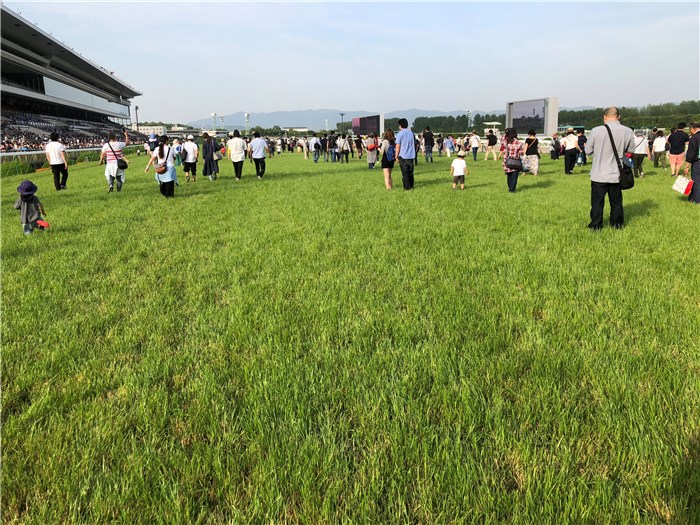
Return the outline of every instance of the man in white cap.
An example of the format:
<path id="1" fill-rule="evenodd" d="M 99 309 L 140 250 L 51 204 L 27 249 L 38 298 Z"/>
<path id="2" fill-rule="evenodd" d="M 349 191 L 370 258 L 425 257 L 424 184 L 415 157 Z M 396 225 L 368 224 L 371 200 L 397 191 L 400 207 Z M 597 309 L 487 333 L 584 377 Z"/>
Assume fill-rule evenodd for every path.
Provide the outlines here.
<path id="1" fill-rule="evenodd" d="M 190 172 L 192 177 L 192 182 L 196 182 L 197 167 L 197 163 L 199 151 L 197 145 L 194 141 L 194 136 L 190 134 L 187 137 L 187 141 L 182 147 L 184 171 L 186 177 L 186 181 L 190 182 Z"/>

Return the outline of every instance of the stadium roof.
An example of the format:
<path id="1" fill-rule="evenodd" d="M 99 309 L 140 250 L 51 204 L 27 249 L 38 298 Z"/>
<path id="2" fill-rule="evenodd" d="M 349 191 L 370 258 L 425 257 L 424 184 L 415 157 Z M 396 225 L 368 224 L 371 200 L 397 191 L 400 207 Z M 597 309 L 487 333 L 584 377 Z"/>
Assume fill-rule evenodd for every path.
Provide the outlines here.
<path id="1" fill-rule="evenodd" d="M 48 71 L 53 71 L 60 75 L 68 75 L 84 82 L 88 82 L 97 88 L 116 97 L 123 97 L 130 98 L 143 94 L 118 78 L 111 72 L 87 59 L 74 50 L 3 5 L 1 20 L 1 39 L 3 52 L 19 56 L 41 65 Z"/>

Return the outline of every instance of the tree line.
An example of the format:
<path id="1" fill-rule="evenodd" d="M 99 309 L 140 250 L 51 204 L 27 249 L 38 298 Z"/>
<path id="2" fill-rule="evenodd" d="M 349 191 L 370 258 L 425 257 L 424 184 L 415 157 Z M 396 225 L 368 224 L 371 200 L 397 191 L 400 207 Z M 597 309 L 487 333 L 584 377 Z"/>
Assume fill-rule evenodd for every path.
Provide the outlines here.
<path id="1" fill-rule="evenodd" d="M 681 122 L 689 123 L 700 121 L 700 100 L 690 100 L 677 103 L 668 103 L 652 105 L 641 107 L 620 107 L 621 121 L 624 125 L 633 128 L 664 128 L 669 129 L 676 126 Z M 415 117 L 412 127 L 413 131 L 418 132 L 428 127 L 435 132 L 463 134 L 474 129 L 481 131 L 488 127 L 484 122 L 502 122 L 501 131 L 505 125 L 505 114 L 481 114 L 477 113 L 470 118 L 466 115 L 452 116 Z M 601 125 L 604 108 L 597 108 L 581 110 L 559 110 L 559 125 L 583 126 L 588 129 Z M 398 130 L 398 119 L 385 119 L 385 129 Z"/>

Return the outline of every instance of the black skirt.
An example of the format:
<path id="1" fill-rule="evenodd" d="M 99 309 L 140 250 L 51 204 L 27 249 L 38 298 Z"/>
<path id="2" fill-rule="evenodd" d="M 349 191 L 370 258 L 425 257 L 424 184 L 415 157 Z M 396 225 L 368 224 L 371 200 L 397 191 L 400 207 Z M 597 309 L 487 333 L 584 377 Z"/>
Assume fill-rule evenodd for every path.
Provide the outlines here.
<path id="1" fill-rule="evenodd" d="M 381 166 L 384 170 L 386 168 L 390 169 L 393 169 L 395 161 L 394 160 L 390 161 L 386 159 L 386 154 L 383 154 L 382 157 L 381 162 Z"/>

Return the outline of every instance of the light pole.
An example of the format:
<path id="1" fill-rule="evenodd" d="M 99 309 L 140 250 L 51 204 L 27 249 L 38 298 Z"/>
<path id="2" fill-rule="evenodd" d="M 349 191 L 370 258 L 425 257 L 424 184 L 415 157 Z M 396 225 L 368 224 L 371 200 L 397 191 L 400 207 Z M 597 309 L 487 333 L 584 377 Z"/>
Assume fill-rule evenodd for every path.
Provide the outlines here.
<path id="1" fill-rule="evenodd" d="M 220 120 L 222 131 L 224 128 L 224 117 L 223 113 L 221 114 L 220 115 Z"/>
<path id="2" fill-rule="evenodd" d="M 467 114 L 467 127 L 469 130 L 470 124 L 470 117 L 471 113 L 468 109 Z"/>
<path id="3" fill-rule="evenodd" d="M 329 131 L 328 119 L 325 119 L 326 129 L 326 131 Z"/>
<path id="4" fill-rule="evenodd" d="M 344 131 L 343 132 L 344 126 L 344 120 L 343 120 L 345 113 L 341 112 L 340 111 L 341 121 L 341 127 L 340 131 L 341 135 Z"/>
<path id="5" fill-rule="evenodd" d="M 136 127 L 136 131 L 139 132 L 139 128 L 138 113 L 139 107 L 137 106 L 135 106 Z"/>
<path id="6" fill-rule="evenodd" d="M 211 115 L 212 119 L 212 131 L 215 131 L 216 127 L 216 113 L 212 113 Z"/>
<path id="7" fill-rule="evenodd" d="M 248 135 L 249 123 L 250 114 L 249 113 L 245 113 L 245 134 Z"/>

